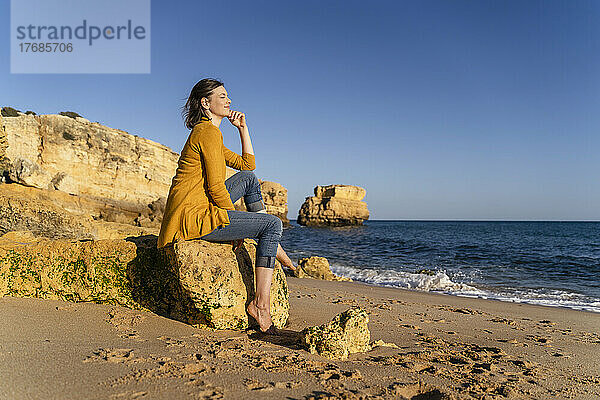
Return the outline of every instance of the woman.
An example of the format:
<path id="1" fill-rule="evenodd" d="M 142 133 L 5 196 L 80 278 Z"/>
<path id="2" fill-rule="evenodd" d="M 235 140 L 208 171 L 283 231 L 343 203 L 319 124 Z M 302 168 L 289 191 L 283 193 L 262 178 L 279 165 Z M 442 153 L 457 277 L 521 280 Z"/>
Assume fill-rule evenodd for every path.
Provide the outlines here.
<path id="1" fill-rule="evenodd" d="M 282 265 L 291 269 L 296 268 L 279 243 L 282 232 L 282 221 L 277 217 L 266 213 L 258 180 L 252 171 L 255 167 L 255 159 L 249 133 L 244 114 L 230 109 L 231 101 L 222 83 L 212 79 L 203 79 L 194 86 L 184 107 L 183 113 L 186 126 L 192 130 L 179 158 L 178 167 L 169 192 L 158 241 L 159 248 L 178 240 L 201 239 L 214 242 L 231 241 L 236 252 L 242 244 L 244 238 L 254 238 L 258 240 L 255 265 L 256 295 L 247 308 L 248 313 L 258 322 L 261 331 L 271 334 L 277 333 L 270 316 L 270 287 L 276 258 Z M 242 148 L 242 157 L 225 147 L 219 126 L 225 117 L 239 130 Z M 248 212 L 234 210 L 233 203 L 243 196 Z M 240 171 L 225 181 L 226 165 Z"/>

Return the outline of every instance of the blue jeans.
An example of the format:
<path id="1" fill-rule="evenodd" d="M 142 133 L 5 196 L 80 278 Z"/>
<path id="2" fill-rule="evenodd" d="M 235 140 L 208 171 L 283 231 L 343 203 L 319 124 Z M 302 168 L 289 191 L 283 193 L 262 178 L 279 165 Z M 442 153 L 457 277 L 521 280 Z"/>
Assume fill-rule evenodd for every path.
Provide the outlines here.
<path id="1" fill-rule="evenodd" d="M 283 228 L 282 222 L 278 217 L 268 214 L 255 212 L 265 209 L 261 192 L 260 184 L 254 173 L 246 170 L 238 172 L 225 181 L 225 185 L 230 195 L 233 204 L 243 196 L 246 207 L 249 211 L 241 211 L 231 210 L 227 211 L 230 222 L 228 226 L 220 227 L 201 237 L 201 239 L 213 242 L 223 242 L 246 238 L 258 239 L 255 267 L 274 268 L 278 246 L 281 239 Z"/>

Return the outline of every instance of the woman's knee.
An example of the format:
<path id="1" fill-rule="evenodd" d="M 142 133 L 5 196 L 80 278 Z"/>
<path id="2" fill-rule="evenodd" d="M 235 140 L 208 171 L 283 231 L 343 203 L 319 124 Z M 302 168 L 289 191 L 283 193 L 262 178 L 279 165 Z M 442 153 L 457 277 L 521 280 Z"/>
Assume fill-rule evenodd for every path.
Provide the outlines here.
<path id="1" fill-rule="evenodd" d="M 283 224 L 281 220 L 281 219 L 276 216 L 270 214 L 266 214 L 270 216 L 270 226 L 273 231 L 279 234 L 282 234 L 283 228 Z"/>
<path id="2" fill-rule="evenodd" d="M 253 183 L 259 183 L 258 180 L 258 179 L 253 171 L 249 170 L 244 170 L 237 172 L 243 179 L 249 181 Z"/>

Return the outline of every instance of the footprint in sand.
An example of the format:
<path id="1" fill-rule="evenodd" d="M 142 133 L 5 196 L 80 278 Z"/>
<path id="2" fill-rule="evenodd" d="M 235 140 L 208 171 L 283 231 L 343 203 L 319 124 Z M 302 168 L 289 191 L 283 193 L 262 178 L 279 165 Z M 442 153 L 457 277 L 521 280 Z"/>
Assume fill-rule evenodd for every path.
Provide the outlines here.
<path id="1" fill-rule="evenodd" d="M 57 306 L 54 308 L 59 311 L 66 311 L 70 310 L 77 311 L 74 304 L 67 304 L 63 305 Z"/>
<path id="2" fill-rule="evenodd" d="M 585 331 L 580 333 L 576 340 L 586 343 L 596 344 L 600 343 L 600 335 L 596 333 L 590 332 L 585 332 Z"/>
<path id="3" fill-rule="evenodd" d="M 144 391 L 127 391 L 120 393 L 111 395 L 109 398 L 111 400 L 134 400 L 144 398 L 148 395 L 148 392 Z"/>
<path id="4" fill-rule="evenodd" d="M 258 381 L 254 379 L 246 379 L 244 382 L 244 386 L 248 389 L 254 391 L 264 391 L 262 392 L 272 391 L 275 389 L 292 389 L 297 387 L 301 385 L 301 383 L 297 381 L 285 381 L 271 382 L 263 384 Z"/>
<path id="5" fill-rule="evenodd" d="M 491 322 L 502 323 L 508 325 L 515 326 L 516 324 L 517 323 L 513 320 L 508 319 L 506 318 L 496 317 L 489 320 Z"/>
<path id="6" fill-rule="evenodd" d="M 185 382 L 185 384 L 203 388 L 208 387 L 212 388 L 212 386 L 204 381 L 199 379 L 201 375 L 214 374 L 218 372 L 217 368 L 209 366 L 203 363 L 191 363 L 175 361 L 166 361 L 164 362 L 159 362 L 157 367 L 146 369 L 135 369 L 131 372 L 124 375 L 116 379 L 113 379 L 107 383 L 113 387 L 129 384 L 133 382 L 150 381 L 159 381 L 165 379 L 179 379 Z"/>
<path id="7" fill-rule="evenodd" d="M 479 374 L 491 372 L 495 370 L 497 368 L 495 364 L 488 362 L 483 362 L 479 363 L 474 363 L 472 366 L 471 372 Z"/>
<path id="8" fill-rule="evenodd" d="M 209 383 L 202 382 L 204 387 L 199 392 L 195 391 L 189 394 L 191 398 L 196 398 L 206 400 L 215 400 L 224 398 L 223 392 L 223 388 L 218 386 L 214 386 Z"/>
<path id="9" fill-rule="evenodd" d="M 101 348 L 96 350 L 92 356 L 88 356 L 83 362 L 87 362 L 102 361 L 112 363 L 121 363 L 133 360 L 133 349 L 105 349 Z"/>
<path id="10" fill-rule="evenodd" d="M 182 347 L 186 346 L 184 342 L 182 340 L 170 338 L 165 336 L 161 336 L 156 339 L 163 341 L 166 345 L 166 347 Z"/>
<path id="11" fill-rule="evenodd" d="M 394 309 L 388 304 L 384 303 L 379 303 L 381 304 L 375 304 L 374 307 L 383 310 L 388 310 L 390 311 Z"/>
<path id="12" fill-rule="evenodd" d="M 342 304 L 354 306 L 359 306 L 359 304 L 356 300 L 352 299 L 336 299 L 331 301 L 332 304 Z"/>
<path id="13" fill-rule="evenodd" d="M 386 388 L 387 395 L 391 395 L 395 398 L 406 399 L 445 399 L 450 398 L 446 393 L 438 389 L 432 387 L 421 382 L 414 383 L 394 382 Z"/>
<path id="14" fill-rule="evenodd" d="M 438 307 L 438 309 L 446 311 L 449 311 L 462 314 L 471 315 L 479 315 L 484 314 L 480 311 L 467 308 L 457 308 L 445 306 L 440 306 L 442 307 Z"/>
<path id="15" fill-rule="evenodd" d="M 421 327 L 415 325 L 407 324 L 400 324 L 396 326 L 412 329 L 419 330 L 421 329 Z"/>
<path id="16" fill-rule="evenodd" d="M 105 321 L 112 325 L 120 334 L 119 337 L 126 339 L 133 339 L 140 340 L 137 330 L 132 328 L 145 319 L 145 317 L 137 313 L 129 311 L 121 310 L 115 307 L 110 309 L 107 314 Z"/>
<path id="17" fill-rule="evenodd" d="M 527 335 L 527 339 L 528 339 L 540 344 L 548 345 L 551 341 L 549 338 L 541 336 L 535 335 Z"/>
<path id="18" fill-rule="evenodd" d="M 549 320 L 540 320 L 539 323 L 540 324 L 548 326 L 552 326 L 556 325 L 556 322 L 553 322 Z"/>

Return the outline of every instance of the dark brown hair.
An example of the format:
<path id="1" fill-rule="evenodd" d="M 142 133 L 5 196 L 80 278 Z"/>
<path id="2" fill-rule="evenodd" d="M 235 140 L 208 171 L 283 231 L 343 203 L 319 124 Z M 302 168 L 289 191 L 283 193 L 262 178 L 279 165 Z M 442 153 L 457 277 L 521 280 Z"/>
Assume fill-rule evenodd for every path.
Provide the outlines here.
<path id="1" fill-rule="evenodd" d="M 208 98 L 216 88 L 223 86 L 223 83 L 214 79 L 207 78 L 201 80 L 195 84 L 191 91 L 188 99 L 184 107 L 182 107 L 182 114 L 187 128 L 192 129 L 203 117 L 210 119 L 201 105 L 201 99 L 205 97 Z"/>

